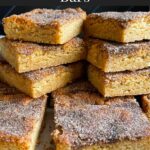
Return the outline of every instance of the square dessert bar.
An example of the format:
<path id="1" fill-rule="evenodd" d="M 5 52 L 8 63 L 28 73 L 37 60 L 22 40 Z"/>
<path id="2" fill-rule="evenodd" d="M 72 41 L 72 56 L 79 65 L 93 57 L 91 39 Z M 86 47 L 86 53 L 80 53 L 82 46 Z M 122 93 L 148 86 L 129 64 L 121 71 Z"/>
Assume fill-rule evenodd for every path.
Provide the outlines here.
<path id="1" fill-rule="evenodd" d="M 105 72 L 116 72 L 128 70 L 136 70 L 145 68 L 150 67 L 150 42 L 141 42 L 126 44 L 122 44 L 111 42 L 101 40 L 97 39 L 90 39 L 87 41 L 88 47 L 88 53 L 87 60 L 92 64 L 98 68 Z"/>
<path id="2" fill-rule="evenodd" d="M 146 39 L 150 39 L 150 12 L 104 12 L 100 13 L 94 13 L 89 15 L 85 23 L 85 31 L 87 35 L 92 37 L 109 40 L 125 43 L 130 42 L 140 41 Z"/>
<path id="3" fill-rule="evenodd" d="M 62 87 L 78 78 L 80 78 L 84 73 L 84 66 L 82 62 L 75 63 L 67 65 L 62 65 L 54 67 L 47 68 L 29 72 L 25 73 L 20 73 L 16 72 L 14 68 L 10 67 L 12 66 L 7 63 L 8 62 L 2 61 L 0 63 L 0 80 L 9 84 L 10 85 L 15 87 L 21 91 L 34 98 L 35 98 L 39 97 L 56 89 Z"/>
<path id="4" fill-rule="evenodd" d="M 9 86 L 2 83 L 0 83 L 0 150 L 35 150 L 35 148 L 40 131 L 43 120 L 46 105 L 47 97 L 43 96 L 37 99 L 33 99 L 20 92 L 14 88 L 10 87 Z"/>
<path id="5" fill-rule="evenodd" d="M 139 105 L 133 97 L 104 98 L 87 82 L 81 82 L 79 83 L 75 83 L 64 88 L 56 90 L 52 95 L 54 99 L 55 107 L 54 106 L 55 114 L 55 121 L 56 125 L 55 129 L 53 133 L 53 138 L 56 145 L 56 150 L 118 150 L 150 150 L 150 123 L 148 119 L 141 109 Z"/>
<path id="6" fill-rule="evenodd" d="M 149 94 L 150 92 L 150 68 L 143 69 L 134 71 L 127 71 L 110 73 L 106 73 L 104 72 L 92 65 L 89 65 L 88 72 L 88 77 L 89 81 L 93 84 L 104 97 L 110 97 L 121 96 L 134 95 L 138 95 Z"/>
<path id="7" fill-rule="evenodd" d="M 141 101 L 142 107 L 144 111 L 150 120 L 150 93 L 149 95 L 145 95 L 141 96 Z"/>
<path id="8" fill-rule="evenodd" d="M 86 18 L 86 12 L 79 8 L 73 9 L 69 8 L 67 9 L 62 10 L 44 9 L 35 9 L 29 12 L 18 15 L 13 15 L 9 17 L 3 19 L 3 22 L 4 30 L 6 34 L 7 38 L 12 39 L 35 42 L 39 43 L 56 44 L 63 44 L 75 37 L 81 32 L 83 23 Z"/>
<path id="9" fill-rule="evenodd" d="M 62 65 L 60 64 L 65 64 L 75 62 L 86 58 L 86 52 L 85 45 L 83 40 L 79 38 L 75 38 L 71 40 L 65 44 L 61 45 L 47 45 L 25 42 L 9 40 L 7 38 L 4 38 L 0 39 L 0 53 L 3 57 L 8 62 L 14 67 L 17 72 L 21 73 L 48 67 Z"/>

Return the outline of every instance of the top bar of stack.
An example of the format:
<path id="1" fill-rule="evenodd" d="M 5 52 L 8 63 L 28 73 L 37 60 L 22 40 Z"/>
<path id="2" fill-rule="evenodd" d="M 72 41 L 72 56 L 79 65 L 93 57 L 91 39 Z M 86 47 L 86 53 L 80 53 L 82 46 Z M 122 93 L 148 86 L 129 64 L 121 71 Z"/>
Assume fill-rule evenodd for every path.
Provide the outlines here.
<path id="1" fill-rule="evenodd" d="M 32 97 L 35 98 L 39 97 L 47 93 L 49 93 L 59 88 L 64 86 L 68 83 L 72 82 L 78 78 L 82 77 L 84 73 L 83 63 L 78 61 L 85 59 L 86 55 L 86 51 L 84 41 L 76 36 L 79 35 L 82 29 L 84 20 L 86 19 L 86 12 L 79 8 L 73 9 L 69 8 L 63 10 L 41 9 L 35 9 L 29 12 L 18 15 L 14 15 L 4 18 L 3 21 L 4 30 L 6 34 L 5 38 L 0 39 L 0 54 L 5 60 L 0 61 L 0 79 L 5 82 L 12 86 L 13 86 Z"/>
<path id="2" fill-rule="evenodd" d="M 82 28 L 83 22 L 86 18 L 86 14 L 83 10 L 79 8 L 75 9 L 68 8 L 68 9 L 61 10 L 43 9 L 36 9 L 26 13 L 18 15 L 13 15 L 9 17 L 3 19 L 4 29 L 5 32 L 8 39 L 21 40 L 25 41 L 41 43 L 50 44 L 63 44 L 67 42 L 80 33 Z"/>
<path id="3" fill-rule="evenodd" d="M 87 34 L 92 37 L 120 42 L 125 43 L 139 41 L 146 39 L 150 39 L 150 12 L 105 12 L 101 13 L 94 13 L 89 15 L 85 23 L 85 28 L 86 34 Z"/>

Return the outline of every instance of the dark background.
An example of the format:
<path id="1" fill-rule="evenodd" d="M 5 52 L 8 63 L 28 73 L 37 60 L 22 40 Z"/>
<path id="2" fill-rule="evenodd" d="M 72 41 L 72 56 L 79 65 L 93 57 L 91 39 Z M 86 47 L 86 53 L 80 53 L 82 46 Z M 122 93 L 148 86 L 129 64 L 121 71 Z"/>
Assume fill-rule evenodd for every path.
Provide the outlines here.
<path id="1" fill-rule="evenodd" d="M 55 3 L 49 3 L 49 5 L 48 6 L 44 5 L 38 5 L 35 1 L 35 5 L 29 6 L 21 6 L 17 5 L 7 6 L 3 5 L 3 7 L 0 3 L 0 34 L 4 34 L 2 26 L 2 18 L 7 17 L 5 16 L 10 16 L 12 14 L 17 14 L 29 11 L 35 8 L 46 8 L 57 9 L 61 9 L 69 7 L 75 8 L 76 7 L 80 7 L 89 13 L 94 12 L 111 11 L 149 11 L 149 5 L 145 6 L 144 5 L 140 6 L 103 6 L 102 3 L 80 3 L 63 3 L 63 4 L 59 2 L 58 4 L 56 0 Z M 94 2 L 94 0 L 90 0 L 92 1 Z M 45 4 L 44 2 L 43 4 Z"/>

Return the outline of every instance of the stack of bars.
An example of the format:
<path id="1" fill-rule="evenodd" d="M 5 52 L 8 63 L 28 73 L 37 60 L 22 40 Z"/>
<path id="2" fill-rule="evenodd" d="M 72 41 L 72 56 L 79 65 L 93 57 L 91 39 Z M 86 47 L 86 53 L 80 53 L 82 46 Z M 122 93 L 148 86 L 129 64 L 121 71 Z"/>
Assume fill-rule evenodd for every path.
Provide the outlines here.
<path id="1" fill-rule="evenodd" d="M 86 14 L 81 8 L 73 9 L 70 8 L 62 10 L 34 9 L 33 11 L 18 15 L 13 15 L 3 19 L 4 29 L 6 36 L 0 39 L 0 54 L 2 57 L 0 61 L 0 80 L 4 83 L 0 83 L 0 150 L 34 150 L 41 126 L 46 106 L 47 97 L 46 94 L 50 92 L 54 105 L 54 114 L 55 128 L 52 134 L 51 134 L 57 150 L 150 150 L 150 143 L 150 67 L 150 42 L 145 40 L 150 40 L 150 12 L 109 12 L 89 14 L 86 18 Z M 89 81 L 82 80 L 71 83 L 80 78 L 84 77 L 85 69 L 84 58 L 90 63 L 87 71 Z M 84 41 L 81 38 L 77 37 L 80 33 L 84 26 L 84 32 L 86 37 Z M 137 101 L 136 95 L 139 95 L 139 101 Z"/>
<path id="2" fill-rule="evenodd" d="M 45 105 L 47 97 L 42 95 L 44 95 L 53 91 L 70 83 L 84 75 L 84 65 L 83 61 L 86 57 L 85 45 L 83 39 L 77 37 L 80 33 L 82 29 L 84 20 L 86 19 L 86 14 L 81 8 L 73 9 L 69 8 L 69 9 L 60 10 L 36 9 L 29 12 L 18 15 L 13 15 L 3 19 L 3 24 L 6 37 L 0 38 L 0 53 L 1 57 L 0 62 L 0 80 L 14 88 L 11 88 L 4 84 L 0 84 L 0 115 L 0 139 L 0 149 L 3 150 L 25 150 L 34 150 L 46 106 Z M 17 88 L 20 92 L 16 92 Z"/>
<path id="3" fill-rule="evenodd" d="M 87 59 L 91 64 L 88 69 L 88 76 L 89 80 L 98 90 L 104 97 L 112 97 L 121 96 L 136 95 L 149 94 L 150 92 L 150 47 L 150 41 L 141 41 L 150 38 L 150 24 L 149 26 L 150 12 L 135 12 L 137 13 L 131 12 L 120 13 L 114 12 L 106 12 L 108 13 L 93 14 L 89 15 L 86 21 L 85 26 L 88 35 L 95 38 L 101 38 L 99 39 L 90 39 L 88 43 L 89 49 Z M 115 40 L 117 42 L 111 42 Z M 111 41 L 104 41 L 109 40 Z"/>
<path id="4" fill-rule="evenodd" d="M 83 40 L 77 37 L 81 30 L 83 22 L 86 18 L 86 14 L 83 10 L 79 9 L 52 10 L 45 9 L 35 9 L 33 11 L 19 15 L 13 15 L 9 17 L 3 19 L 4 26 L 4 30 L 6 34 L 6 38 L 2 38 L 0 41 L 0 46 L 1 48 L 0 53 L 2 56 L 8 63 L 4 62 L 4 61 L 0 63 L 0 78 L 4 81 L 13 86 L 17 88 L 31 97 L 36 98 L 41 96 L 67 84 L 80 77 L 83 73 L 83 66 L 82 62 L 77 62 L 86 58 L 86 54 Z"/>

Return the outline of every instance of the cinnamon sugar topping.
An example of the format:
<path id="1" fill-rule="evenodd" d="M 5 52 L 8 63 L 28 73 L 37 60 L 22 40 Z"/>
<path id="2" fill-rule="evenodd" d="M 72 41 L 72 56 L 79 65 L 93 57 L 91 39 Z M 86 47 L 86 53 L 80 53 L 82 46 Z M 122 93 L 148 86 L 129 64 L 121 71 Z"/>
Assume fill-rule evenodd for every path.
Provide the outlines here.
<path id="1" fill-rule="evenodd" d="M 126 26 L 128 22 L 140 19 L 143 17 L 145 17 L 145 18 L 149 16 L 150 16 L 150 12 L 132 12 L 129 11 L 125 12 L 110 12 L 94 13 L 89 15 L 89 18 L 99 18 L 103 20 L 115 20 L 119 22 L 124 26 Z"/>
<path id="2" fill-rule="evenodd" d="M 40 44 L 27 42 L 19 41 L 9 40 L 6 38 L 4 38 L 0 39 L 0 42 L 2 42 L 2 45 L 6 45 L 7 48 L 10 48 L 10 50 L 13 50 L 20 54 L 30 55 L 35 52 L 40 50 L 41 51 L 53 51 L 57 53 L 59 51 L 64 51 L 64 53 L 69 46 L 72 51 L 72 48 L 84 48 L 84 41 L 80 38 L 76 37 L 72 39 L 66 43 L 61 45 L 54 45 Z"/>
<path id="3" fill-rule="evenodd" d="M 20 92 L 14 88 L 8 86 L 8 85 L 1 83 L 0 84 L 0 135 L 1 139 L 0 140 L 6 140 L 8 141 L 12 139 L 10 138 L 5 139 L 6 135 L 10 137 L 24 137 L 28 136 L 29 132 L 31 132 L 33 129 L 34 125 L 41 117 L 43 110 L 45 106 L 46 101 L 46 97 L 44 96 L 38 99 L 33 99 Z"/>
<path id="4" fill-rule="evenodd" d="M 47 25 L 54 26 L 62 25 L 68 22 L 73 21 L 77 19 L 84 19 L 86 15 L 86 14 L 83 10 L 79 8 L 75 9 L 68 8 L 68 9 L 61 10 L 45 9 L 35 9 L 31 11 L 20 15 L 16 15 L 16 16 L 21 17 L 30 21 L 39 25 L 43 26 Z"/>
<path id="5" fill-rule="evenodd" d="M 97 13 L 93 13 L 93 17 L 95 14 L 95 16 L 99 16 L 105 19 L 114 19 L 118 20 L 127 21 L 134 20 L 147 15 L 150 15 L 150 12 L 142 12 L 138 11 L 140 12 L 134 12 L 129 11 L 125 12 L 107 12 Z"/>
<path id="6" fill-rule="evenodd" d="M 142 50 L 150 51 L 150 42 L 148 41 L 142 42 L 138 42 L 127 44 L 122 44 L 114 42 L 110 42 L 96 39 L 90 39 L 89 42 L 89 47 L 93 45 L 97 45 L 97 46 L 101 52 L 106 53 L 111 56 L 112 55 L 120 55 L 124 54 L 129 55 L 127 54 L 133 53 L 137 51 Z"/>
<path id="7" fill-rule="evenodd" d="M 37 70 L 24 73 L 18 74 L 13 67 L 6 62 L 7 61 L 1 61 L 0 59 L 0 67 L 2 66 L 4 68 L 9 72 L 9 71 L 14 73 L 18 75 L 24 77 L 22 78 L 27 78 L 29 80 L 33 81 L 40 80 L 49 75 L 54 74 L 60 72 L 60 73 L 64 71 L 64 72 L 67 71 L 71 71 L 71 69 L 77 66 L 78 66 L 82 65 L 82 61 L 75 63 L 74 63 L 67 65 L 63 65 L 51 67 Z"/>
<path id="8" fill-rule="evenodd" d="M 81 147 L 87 145 L 102 143 L 109 143 L 126 139 L 130 140 L 134 140 L 145 137 L 150 136 L 150 124 L 148 120 L 145 115 L 142 111 L 139 105 L 133 97 L 115 98 L 109 99 L 105 99 L 100 96 L 99 93 L 94 90 L 89 83 L 83 83 L 78 83 L 78 89 L 74 88 L 77 84 L 73 84 L 68 87 L 60 89 L 53 93 L 53 97 L 55 101 L 55 118 L 56 126 L 61 128 L 62 132 L 61 136 L 68 140 L 72 147 Z M 102 102 L 98 104 L 94 102 L 98 100 Z M 80 105 L 83 101 L 85 105 Z M 84 87 L 87 85 L 87 88 Z M 75 91 L 79 91 L 76 93 Z M 73 101 L 73 106 L 72 104 Z"/>

